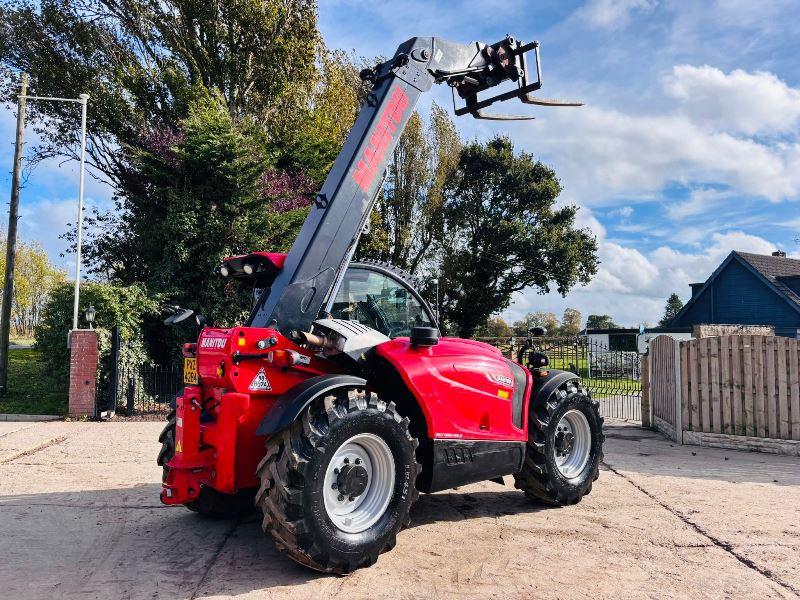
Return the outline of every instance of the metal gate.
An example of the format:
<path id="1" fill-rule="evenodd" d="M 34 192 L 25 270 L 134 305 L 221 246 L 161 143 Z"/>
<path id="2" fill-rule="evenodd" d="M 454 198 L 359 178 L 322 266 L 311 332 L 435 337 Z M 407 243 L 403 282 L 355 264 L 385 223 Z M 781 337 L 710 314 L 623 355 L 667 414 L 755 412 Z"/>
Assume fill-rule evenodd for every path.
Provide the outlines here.
<path id="1" fill-rule="evenodd" d="M 170 411 L 174 400 L 183 387 L 183 374 L 182 367 L 177 365 L 125 364 L 121 357 L 122 343 L 119 338 L 119 334 L 116 330 L 112 337 L 112 351 L 105 369 L 101 368 L 98 378 L 96 397 L 96 416 L 112 416 L 116 414 L 127 416 L 161 418 Z"/>
<path id="2" fill-rule="evenodd" d="M 550 367 L 573 372 L 580 376 L 583 384 L 600 403 L 599 412 L 605 417 L 636 421 L 641 421 L 641 356 L 636 352 L 613 350 L 598 341 L 582 337 L 569 338 L 485 338 L 481 340 L 491 343 L 499 348 L 513 360 L 517 360 L 520 352 L 542 352 L 548 356 Z"/>

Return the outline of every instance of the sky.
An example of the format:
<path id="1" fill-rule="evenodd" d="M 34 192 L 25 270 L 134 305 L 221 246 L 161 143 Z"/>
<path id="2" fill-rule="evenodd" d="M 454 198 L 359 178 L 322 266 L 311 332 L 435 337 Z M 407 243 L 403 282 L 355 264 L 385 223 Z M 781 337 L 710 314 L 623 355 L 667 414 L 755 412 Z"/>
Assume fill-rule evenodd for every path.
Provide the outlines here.
<path id="1" fill-rule="evenodd" d="M 800 255 L 800 73 L 800 3 L 792 0 L 576 0 L 407 0 L 403 3 L 374 0 L 320 0 L 319 26 L 327 45 L 364 56 L 391 55 L 401 42 L 413 36 L 436 36 L 455 41 L 493 43 L 512 33 L 517 39 L 541 41 L 543 81 L 541 96 L 584 100 L 582 108 L 542 108 L 506 103 L 504 111 L 536 115 L 535 121 L 497 122 L 477 121 L 468 116 L 456 119 L 463 138 L 485 140 L 499 133 L 510 137 L 518 150 L 528 151 L 556 170 L 564 190 L 558 202 L 580 206 L 578 225 L 590 228 L 598 238 L 600 266 L 591 284 L 571 290 L 566 297 L 529 290 L 518 293 L 502 316 L 512 322 L 531 310 L 561 313 L 569 306 L 584 314 L 609 314 L 621 325 L 654 324 L 661 317 L 666 298 L 674 291 L 687 301 L 691 282 L 704 281 L 731 250 Z M 58 257 L 65 244 L 57 238 L 75 218 L 77 187 L 76 165 L 49 161 L 31 172 L 21 196 L 20 236 L 42 243 L 57 264 L 74 271 L 68 259 Z M 4 164 L 0 189 L 9 190 L 14 134 L 14 111 L 3 108 L 0 119 L 0 164 Z M 109 206 L 111 190 L 88 178 L 87 204 Z M 437 87 L 417 105 L 424 115 L 433 101 L 450 107 L 449 90 Z"/>

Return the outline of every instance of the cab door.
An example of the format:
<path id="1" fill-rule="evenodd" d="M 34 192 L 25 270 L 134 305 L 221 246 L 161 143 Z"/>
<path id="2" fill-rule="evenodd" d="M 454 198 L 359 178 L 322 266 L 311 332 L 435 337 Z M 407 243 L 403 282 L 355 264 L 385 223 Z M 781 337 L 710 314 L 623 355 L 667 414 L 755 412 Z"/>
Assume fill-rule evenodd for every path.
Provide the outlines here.
<path id="1" fill-rule="evenodd" d="M 428 304 L 410 284 L 410 276 L 395 268 L 367 262 L 353 262 L 348 268 L 328 310 L 334 318 L 355 321 L 378 331 L 391 338 L 410 336 L 413 327 L 421 326 L 438 328 L 435 318 Z"/>

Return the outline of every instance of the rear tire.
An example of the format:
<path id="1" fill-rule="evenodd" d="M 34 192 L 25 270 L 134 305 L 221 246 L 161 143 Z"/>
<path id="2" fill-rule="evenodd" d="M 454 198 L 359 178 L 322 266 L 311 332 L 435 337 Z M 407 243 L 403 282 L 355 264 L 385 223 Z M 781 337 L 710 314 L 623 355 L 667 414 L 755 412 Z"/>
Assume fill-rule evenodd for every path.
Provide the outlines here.
<path id="1" fill-rule="evenodd" d="M 408 433 L 409 419 L 400 417 L 393 403 L 386 403 L 370 392 L 345 388 L 313 401 L 287 429 L 268 438 L 266 455 L 256 471 L 262 482 L 255 501 L 263 513 L 263 530 L 274 538 L 277 548 L 298 562 L 319 571 L 344 574 L 374 564 L 381 553 L 395 547 L 397 533 L 410 522 L 409 509 L 418 496 L 415 483 L 421 468 L 414 455 L 419 442 Z"/>
<path id="2" fill-rule="evenodd" d="M 532 404 L 529 410 L 529 433 L 523 469 L 515 475 L 515 486 L 536 502 L 552 505 L 575 504 L 591 491 L 593 482 L 599 477 L 599 466 L 603 459 L 602 445 L 605 439 L 602 430 L 603 420 L 598 411 L 599 403 L 591 398 L 577 381 L 570 381 L 561 386 L 542 404 Z"/>
<path id="3" fill-rule="evenodd" d="M 197 499 L 184 505 L 190 510 L 208 518 L 237 518 L 254 512 L 253 499 L 255 495 L 256 488 L 250 488 L 242 490 L 234 494 L 226 494 L 202 485 Z M 167 463 L 174 457 L 175 449 L 175 411 L 171 411 L 167 418 L 168 423 L 158 438 L 162 446 L 157 458 L 157 464 L 162 466 L 162 482 L 166 481 L 169 470 Z"/>

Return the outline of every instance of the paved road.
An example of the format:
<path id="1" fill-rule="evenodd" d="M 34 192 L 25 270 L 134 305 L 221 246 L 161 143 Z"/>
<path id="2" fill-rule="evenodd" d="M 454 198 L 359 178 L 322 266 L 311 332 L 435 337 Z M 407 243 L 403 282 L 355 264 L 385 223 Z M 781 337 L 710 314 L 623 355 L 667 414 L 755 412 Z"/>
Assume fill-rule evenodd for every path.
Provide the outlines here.
<path id="1" fill-rule="evenodd" d="M 591 495 L 577 506 L 557 509 L 529 505 L 510 485 L 480 484 L 421 498 L 414 508 L 411 528 L 400 534 L 395 551 L 382 556 L 377 565 L 347 577 L 323 576 L 301 568 L 277 553 L 255 518 L 239 521 L 207 521 L 181 508 L 168 508 L 158 504 L 159 469 L 154 462 L 160 425 L 155 423 L 0 423 L 0 598 L 219 598 L 224 597 L 279 598 L 536 598 L 800 598 L 800 459 L 675 445 L 652 433 L 621 423 L 607 427 L 606 466 Z"/>

